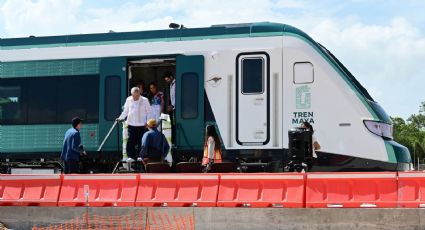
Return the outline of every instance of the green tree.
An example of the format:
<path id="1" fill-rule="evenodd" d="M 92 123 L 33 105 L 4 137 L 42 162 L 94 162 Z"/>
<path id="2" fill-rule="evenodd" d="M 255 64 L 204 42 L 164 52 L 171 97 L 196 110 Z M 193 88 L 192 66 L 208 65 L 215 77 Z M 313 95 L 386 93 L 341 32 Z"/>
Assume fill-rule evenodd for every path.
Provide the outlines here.
<path id="1" fill-rule="evenodd" d="M 391 118 L 393 122 L 394 134 L 394 140 L 407 147 L 409 150 L 413 160 L 414 154 L 417 158 L 419 157 L 421 163 L 425 163 L 425 104 L 425 100 L 420 106 L 419 113 L 411 115 L 406 121 L 402 118 L 398 117 Z"/>
<path id="2" fill-rule="evenodd" d="M 410 117 L 406 120 L 411 123 L 420 130 L 423 131 L 425 131 L 425 101 L 421 103 L 420 107 L 419 114 L 414 114 L 410 116 Z"/>

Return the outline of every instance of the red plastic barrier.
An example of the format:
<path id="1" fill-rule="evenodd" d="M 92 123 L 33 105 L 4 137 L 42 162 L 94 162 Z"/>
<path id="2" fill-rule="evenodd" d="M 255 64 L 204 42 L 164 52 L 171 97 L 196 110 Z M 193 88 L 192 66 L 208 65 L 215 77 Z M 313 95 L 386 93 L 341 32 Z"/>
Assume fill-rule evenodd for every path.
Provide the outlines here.
<path id="1" fill-rule="evenodd" d="M 307 175 L 306 188 L 306 208 L 341 207 L 353 208 L 366 207 L 392 208 L 397 206 L 397 172 L 378 172 L 374 173 L 310 173 Z"/>
<path id="2" fill-rule="evenodd" d="M 61 183 L 61 175 L 0 175 L 0 206 L 56 206 L 58 200 Z"/>
<path id="3" fill-rule="evenodd" d="M 398 207 L 409 208 L 425 208 L 425 172 L 398 172 Z"/>
<path id="4" fill-rule="evenodd" d="M 136 197 L 139 175 L 133 174 L 122 175 L 122 174 L 98 174 L 94 175 L 64 175 L 63 181 L 58 203 L 58 206 L 134 206 L 134 202 Z"/>
<path id="5" fill-rule="evenodd" d="M 297 173 L 287 173 L 283 174 L 220 174 L 220 182 L 217 206 L 222 207 L 283 207 L 300 208 L 304 207 L 304 184 L 305 174 Z"/>
<path id="6" fill-rule="evenodd" d="M 143 206 L 147 207 L 158 206 L 183 207 L 191 206 L 208 207 L 215 207 L 218 192 L 219 176 L 216 174 L 141 174 L 137 197 L 135 202 L 136 206 Z"/>

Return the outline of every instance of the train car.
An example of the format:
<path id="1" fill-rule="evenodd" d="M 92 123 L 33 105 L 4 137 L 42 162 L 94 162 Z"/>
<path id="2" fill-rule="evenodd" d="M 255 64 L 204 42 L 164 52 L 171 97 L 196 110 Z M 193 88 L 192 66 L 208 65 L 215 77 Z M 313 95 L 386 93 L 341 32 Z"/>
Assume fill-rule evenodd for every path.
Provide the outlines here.
<path id="1" fill-rule="evenodd" d="M 84 145 L 88 153 L 85 171 L 110 171 L 113 163 L 121 158 L 121 137 L 118 132 L 114 132 L 100 151 L 96 151 L 121 110 L 130 88 L 140 81 L 157 83 L 167 96 L 168 87 L 161 77 L 165 71 L 172 71 L 176 77 L 176 124 L 175 143 L 172 149 L 174 158 L 181 161 L 194 156 L 199 159 L 202 155 L 205 124 L 214 124 L 218 129 L 223 145 L 224 158 L 229 161 L 244 162 L 280 162 L 277 171 L 282 170 L 284 158 L 288 153 L 288 131 L 306 121 L 314 126 L 314 134 L 322 146 L 311 166 L 310 171 L 407 170 L 411 162 L 409 150 L 392 139 L 391 119 L 367 91 L 331 52 L 300 30 L 288 25 L 268 22 L 240 24 L 219 25 L 203 28 L 184 28 L 164 30 L 38 37 L 0 39 L 0 157 L 4 170 L 24 165 L 54 165 L 58 160 L 64 134 L 73 116 L 79 116 L 86 121 L 81 131 Z"/>

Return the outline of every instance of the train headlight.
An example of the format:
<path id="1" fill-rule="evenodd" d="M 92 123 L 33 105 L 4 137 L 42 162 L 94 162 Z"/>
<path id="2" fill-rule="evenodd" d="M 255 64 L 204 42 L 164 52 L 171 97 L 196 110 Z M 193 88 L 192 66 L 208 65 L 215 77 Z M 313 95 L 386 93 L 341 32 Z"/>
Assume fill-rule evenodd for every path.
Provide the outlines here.
<path id="1" fill-rule="evenodd" d="M 367 129 L 371 132 L 379 136 L 386 138 L 393 139 L 393 126 L 390 124 L 382 122 L 369 120 L 364 120 L 364 123 Z"/>

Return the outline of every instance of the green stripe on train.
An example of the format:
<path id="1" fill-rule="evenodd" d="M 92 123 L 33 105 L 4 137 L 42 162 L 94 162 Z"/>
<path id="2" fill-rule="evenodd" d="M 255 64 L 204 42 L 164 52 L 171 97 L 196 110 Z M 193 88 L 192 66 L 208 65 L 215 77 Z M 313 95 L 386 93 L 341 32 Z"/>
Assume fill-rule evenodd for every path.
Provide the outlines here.
<path id="1" fill-rule="evenodd" d="M 35 61 L 9 62 L 0 62 L 0 78 L 18 78 L 22 77 L 57 76 L 67 76 L 99 74 L 100 59 L 70 59 L 68 60 L 57 60 Z"/>
<path id="2" fill-rule="evenodd" d="M 68 124 L 52 125 L 39 124 L 41 125 L 14 125 L 0 126 L 0 152 L 38 152 L 42 151 L 51 152 L 61 152 L 65 131 L 71 127 Z M 99 139 L 99 124 L 84 124 L 84 125 L 81 131 L 82 143 L 87 150 L 93 150 L 98 147 Z"/>

